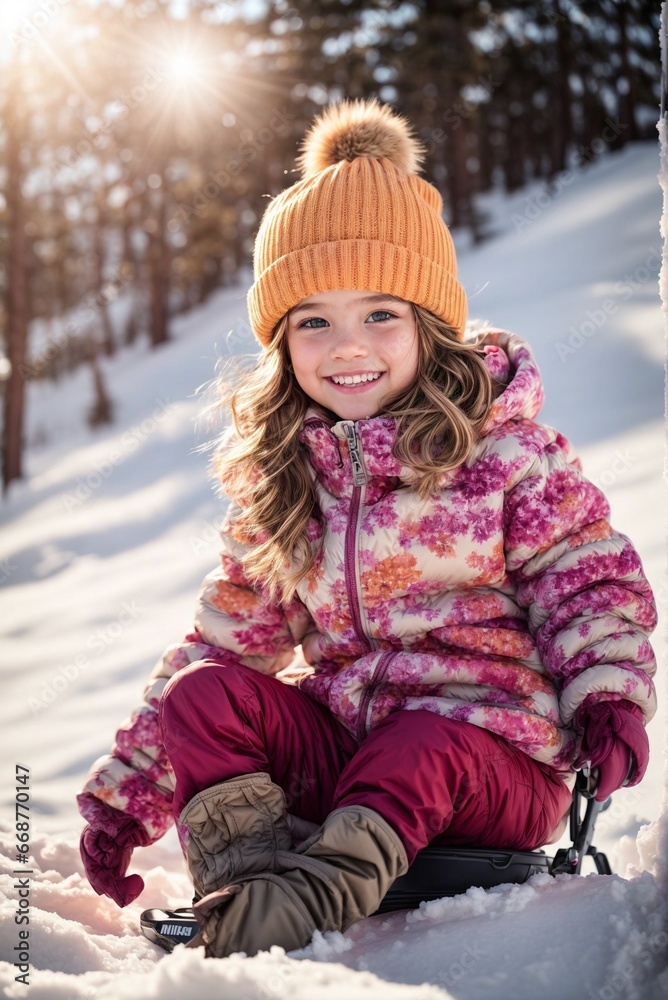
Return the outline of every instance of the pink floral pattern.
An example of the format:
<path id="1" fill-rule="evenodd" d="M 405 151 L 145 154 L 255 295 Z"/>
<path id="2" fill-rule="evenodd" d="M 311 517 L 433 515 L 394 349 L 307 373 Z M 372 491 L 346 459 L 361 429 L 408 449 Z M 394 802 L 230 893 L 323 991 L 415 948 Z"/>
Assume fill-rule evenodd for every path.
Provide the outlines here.
<path id="1" fill-rule="evenodd" d="M 579 735 L 570 723 L 586 697 L 633 700 L 649 720 L 656 709 L 654 653 L 647 638 L 657 624 L 656 603 L 631 540 L 609 525 L 610 507 L 603 493 L 583 476 L 581 461 L 566 436 L 535 420 L 543 401 L 543 384 L 529 345 L 514 333 L 486 330 L 483 345 L 489 369 L 502 386 L 468 462 L 442 474 L 438 490 L 423 501 L 410 487 L 416 476 L 393 456 L 395 424 L 385 415 L 355 423 L 367 481 L 363 488 L 354 486 L 344 422 L 333 423 L 315 408 L 307 414 L 299 437 L 311 460 L 322 523 L 314 522 L 308 536 L 315 545 L 324 533 L 322 554 L 290 605 L 269 603 L 260 587 L 250 587 L 240 567 L 245 547 L 224 528 L 220 565 L 203 581 L 194 633 L 162 654 L 145 691 L 145 703 L 118 732 L 112 755 L 97 762 L 85 789 L 137 817 L 156 839 L 168 823 L 173 774 L 159 742 L 155 715 L 162 689 L 175 671 L 205 656 L 274 674 L 290 661 L 298 644 L 313 671 L 301 684 L 361 739 L 391 711 L 425 709 L 489 729 L 536 759 L 568 772 L 578 752 Z M 350 518 L 359 498 L 359 517 Z"/>

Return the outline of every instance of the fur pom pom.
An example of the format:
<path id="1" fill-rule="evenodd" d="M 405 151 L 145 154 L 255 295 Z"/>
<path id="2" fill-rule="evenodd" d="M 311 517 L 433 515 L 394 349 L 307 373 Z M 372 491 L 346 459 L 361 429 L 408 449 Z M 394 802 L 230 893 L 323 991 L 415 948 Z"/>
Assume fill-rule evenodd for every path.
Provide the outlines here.
<path id="1" fill-rule="evenodd" d="M 369 100 L 345 100 L 326 109 L 315 121 L 303 139 L 300 154 L 295 161 L 303 179 L 310 178 L 330 166 L 344 160 L 350 161 L 358 157 L 387 158 L 401 171 L 417 175 L 427 152 L 419 141 L 411 135 L 411 123 L 375 98 Z"/>

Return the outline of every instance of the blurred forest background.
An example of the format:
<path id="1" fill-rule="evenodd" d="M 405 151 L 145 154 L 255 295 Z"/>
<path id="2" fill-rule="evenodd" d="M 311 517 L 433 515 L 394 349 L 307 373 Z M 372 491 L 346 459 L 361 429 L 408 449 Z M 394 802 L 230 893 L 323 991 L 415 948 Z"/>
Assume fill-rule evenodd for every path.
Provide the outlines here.
<path id="1" fill-rule="evenodd" d="M 299 0 L 0 0 L 0 339 L 0 388 L 3 398 L 2 470 L 4 490 L 21 472 L 25 386 L 32 379 L 56 379 L 79 364 L 90 365 L 97 395 L 88 420 L 93 425 L 113 419 L 99 359 L 143 338 L 155 349 L 169 339 L 170 317 L 203 302 L 214 289 L 237 282 L 239 270 L 250 265 L 253 239 L 267 200 L 297 179 L 293 164 L 304 130 L 323 106 L 339 99 L 376 96 L 410 118 L 429 152 L 424 174 L 443 194 L 446 220 L 453 229 L 467 228 L 474 243 L 486 239 L 486 220 L 476 200 L 494 188 L 510 193 L 539 178 L 552 190 L 563 173 L 638 140 L 655 141 L 660 94 L 659 7 L 655 0 L 530 0 L 526 2 L 345 0 L 338 2 Z M 112 323 L 110 303 L 124 300 L 123 323 Z"/>

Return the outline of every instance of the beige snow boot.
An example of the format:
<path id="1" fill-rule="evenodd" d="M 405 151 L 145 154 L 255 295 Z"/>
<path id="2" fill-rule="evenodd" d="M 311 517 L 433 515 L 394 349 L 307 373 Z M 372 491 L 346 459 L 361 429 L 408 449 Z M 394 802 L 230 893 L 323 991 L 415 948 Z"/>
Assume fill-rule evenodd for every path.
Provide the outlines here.
<path id="1" fill-rule="evenodd" d="M 286 805 L 284 791 L 271 781 L 269 774 L 260 772 L 224 781 L 195 795 L 182 810 L 178 821 L 189 829 L 187 861 L 197 894 L 204 896 L 248 874 L 274 870 L 276 851 L 288 851 L 292 844 L 292 836 L 286 818 Z"/>
<path id="2" fill-rule="evenodd" d="M 351 806 L 333 811 L 314 835 L 294 851 L 276 850 L 273 856 L 274 869 L 248 875 L 200 900 L 194 907 L 203 928 L 187 947 L 205 946 L 206 957 L 224 957 L 240 950 L 251 956 L 278 944 L 287 951 L 306 946 L 315 931 L 345 930 L 358 920 L 375 912 L 393 882 L 408 869 L 407 856 L 400 838 L 379 814 L 363 806 Z"/>

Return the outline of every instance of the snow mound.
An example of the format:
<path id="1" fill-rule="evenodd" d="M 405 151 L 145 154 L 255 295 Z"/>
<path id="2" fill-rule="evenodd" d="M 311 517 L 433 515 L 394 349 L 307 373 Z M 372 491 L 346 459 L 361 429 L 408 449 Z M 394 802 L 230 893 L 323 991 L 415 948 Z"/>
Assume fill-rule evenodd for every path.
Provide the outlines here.
<path id="1" fill-rule="evenodd" d="M 536 875 L 524 885 L 502 885 L 487 891 L 475 887 L 462 895 L 421 904 L 420 909 L 376 916 L 351 927 L 347 933 L 317 934 L 306 948 L 287 954 L 277 946 L 250 959 L 241 954 L 222 960 L 205 959 L 203 950 L 179 946 L 168 956 L 139 933 L 139 903 L 120 910 L 110 900 L 96 895 L 83 877 L 76 847 L 40 837 L 25 869 L 33 874 L 13 875 L 8 857 L 12 842 L 6 829 L 1 836 L 4 860 L 0 883 L 0 941 L 3 956 L 11 956 L 20 939 L 13 918 L 17 905 L 17 879 L 30 877 L 31 1000 L 139 1000 L 211 1000 L 215 995 L 240 1000 L 289 997 L 293 1000 L 337 1000 L 341 998 L 439 998 L 511 997 L 517 1000 L 535 1000 L 536 996 L 624 997 L 628 1000 L 659 1000 L 668 984 L 668 962 L 664 896 L 658 878 L 646 871 L 626 880 L 617 875 L 561 876 Z M 185 877 L 157 867 L 143 873 L 152 902 L 164 906 L 183 904 Z M 0 963 L 0 980 L 7 998 L 23 997 L 25 986 L 15 981 L 16 968 L 7 961 Z"/>
<path id="2" fill-rule="evenodd" d="M 84 877 L 77 845 L 82 824 L 75 799 L 93 759 L 109 750 L 115 729 L 139 698 L 147 675 L 163 647 L 189 631 L 197 587 L 217 559 L 217 530 L 222 511 L 206 477 L 206 457 L 196 454 L 197 388 L 212 378 L 218 358 L 256 348 L 246 335 L 245 282 L 173 321 L 172 342 L 154 353 L 143 343 L 102 363 L 109 389 L 117 405 L 117 424 L 91 433 L 81 422 L 91 387 L 84 369 L 56 384 L 41 382 L 29 387 L 27 439 L 27 479 L 14 486 L 0 508 L 0 581 L 4 603 L 1 632 L 13 655 L 3 657 L 0 726 L 5 761 L 22 760 L 31 772 L 31 853 L 25 871 L 16 875 L 14 830 L 0 827 L 0 987 L 8 1000 L 142 1000 L 293 1000 L 450 997 L 459 1000 L 654 1000 L 668 996 L 666 873 L 668 815 L 662 803 L 666 692 L 665 666 L 656 673 L 660 709 L 648 728 L 652 753 L 643 783 L 620 791 L 598 821 L 595 841 L 621 875 L 549 878 L 438 900 L 411 911 L 373 917 L 342 933 L 316 934 L 308 947 L 286 955 L 279 947 L 252 958 L 204 959 L 202 950 L 177 949 L 169 957 L 139 934 L 139 915 L 145 907 L 188 905 L 192 891 L 174 833 L 133 855 L 131 871 L 141 873 L 146 887 L 139 900 L 123 910 L 93 892 Z M 635 143 L 574 176 L 573 181 L 532 223 L 461 254 L 461 277 L 469 293 L 471 314 L 517 331 L 534 346 L 548 391 L 543 419 L 572 438 L 582 457 L 584 472 L 606 491 L 615 527 L 632 538 L 657 597 L 660 623 L 652 638 L 659 663 L 666 663 L 665 443 L 663 345 L 657 280 L 661 187 L 657 184 L 658 156 L 652 145 Z M 30 987 L 16 981 L 14 959 L 24 925 L 15 923 L 21 878 L 30 884 Z M 12 782 L 4 780 L 2 817 L 13 816 Z M 660 184 L 668 192 L 666 122 Z M 518 211 L 531 193 L 522 191 Z"/>

